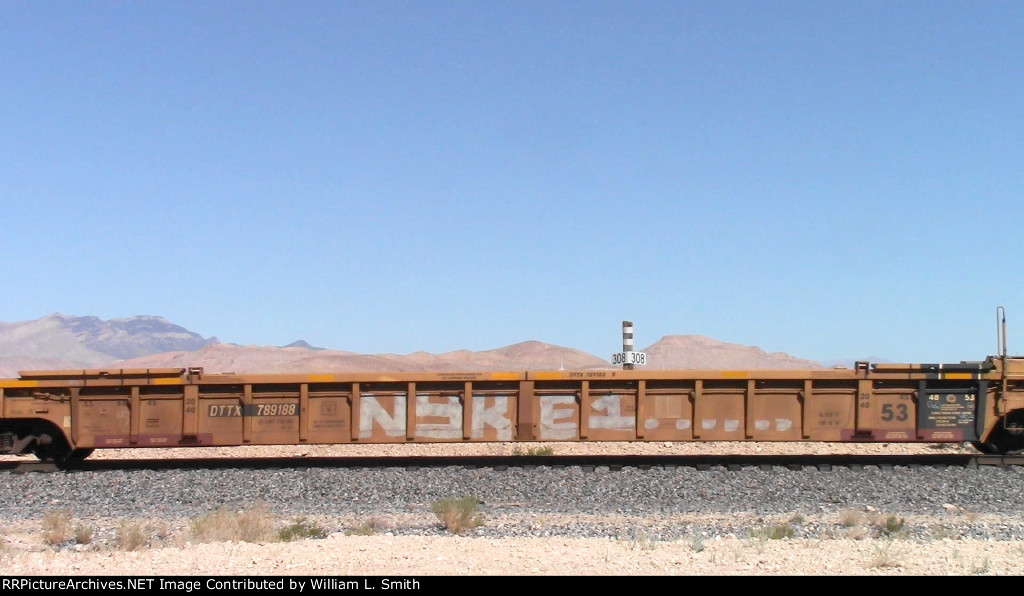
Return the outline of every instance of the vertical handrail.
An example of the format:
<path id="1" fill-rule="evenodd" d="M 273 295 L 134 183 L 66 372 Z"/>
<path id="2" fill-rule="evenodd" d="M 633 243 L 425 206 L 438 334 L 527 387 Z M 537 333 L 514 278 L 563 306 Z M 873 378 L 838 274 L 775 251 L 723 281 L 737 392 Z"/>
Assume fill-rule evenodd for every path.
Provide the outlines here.
<path id="1" fill-rule="evenodd" d="M 997 410 L 999 414 L 1003 414 L 1001 425 L 1005 429 L 1008 417 L 1004 409 L 1004 399 L 1008 390 L 1007 367 L 1007 350 L 1006 331 L 1005 308 L 1002 306 L 997 306 L 996 312 L 997 324 L 997 347 L 1001 361 L 1001 376 L 997 406 Z"/>
<path id="2" fill-rule="evenodd" d="M 998 306 L 996 310 L 997 334 L 997 350 L 1003 361 L 1005 366 L 1007 356 L 1006 320 L 1005 313 L 1005 308 L 1002 306 Z"/>

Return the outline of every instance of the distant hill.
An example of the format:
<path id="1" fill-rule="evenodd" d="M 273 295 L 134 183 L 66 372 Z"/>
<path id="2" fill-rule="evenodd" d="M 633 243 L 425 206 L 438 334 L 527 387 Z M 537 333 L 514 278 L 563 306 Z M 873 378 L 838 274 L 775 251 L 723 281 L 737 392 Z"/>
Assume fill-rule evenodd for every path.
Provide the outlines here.
<path id="1" fill-rule="evenodd" d="M 219 342 L 216 338 L 205 338 L 157 316 L 138 316 L 105 321 L 93 316 L 80 317 L 53 314 L 36 320 L 11 323 L 0 323 L 0 374 L 6 377 L 16 375 L 16 370 L 30 368 L 76 368 L 104 366 L 118 360 L 174 350 L 196 350 Z"/>
<path id="2" fill-rule="evenodd" d="M 819 362 L 798 358 L 782 352 L 769 353 L 757 347 L 725 342 L 699 335 L 668 335 L 643 350 L 647 355 L 649 364 L 648 368 L 659 369 L 802 369 L 824 368 Z"/>
<path id="3" fill-rule="evenodd" d="M 281 347 L 288 348 L 301 348 L 313 350 L 323 350 L 326 348 L 317 347 L 310 344 L 304 340 L 298 340 L 287 345 Z"/>
<path id="4" fill-rule="evenodd" d="M 461 350 L 438 354 L 419 352 L 408 354 L 365 354 L 314 347 L 301 339 L 284 347 L 238 345 L 221 343 L 215 338 L 205 338 L 160 317 L 142 316 L 104 321 L 96 317 L 76 317 L 55 314 L 33 321 L 0 324 L 0 377 L 15 377 L 18 370 L 65 368 L 144 368 L 201 366 L 210 372 L 372 372 L 405 371 L 609 369 L 613 367 L 607 360 L 576 349 L 534 341 L 526 341 L 496 349 L 480 351 Z M 729 343 L 697 335 L 669 335 L 644 349 L 648 356 L 648 369 L 696 369 L 821 368 L 823 364 L 782 353 L 769 353 L 758 347 Z"/>
<path id="5" fill-rule="evenodd" d="M 508 370 L 575 369 L 610 367 L 606 361 L 581 351 L 535 341 L 529 341 L 497 349 L 477 352 L 462 350 L 440 354 L 417 352 L 408 355 L 382 354 L 371 355 L 331 350 L 316 350 L 292 347 L 281 348 L 222 344 L 211 345 L 194 352 L 178 352 L 158 354 L 117 362 L 115 366 L 127 368 L 142 368 L 200 366 L 211 372 L 251 373 L 256 372 L 301 372 L 308 371 L 343 372 Z"/>

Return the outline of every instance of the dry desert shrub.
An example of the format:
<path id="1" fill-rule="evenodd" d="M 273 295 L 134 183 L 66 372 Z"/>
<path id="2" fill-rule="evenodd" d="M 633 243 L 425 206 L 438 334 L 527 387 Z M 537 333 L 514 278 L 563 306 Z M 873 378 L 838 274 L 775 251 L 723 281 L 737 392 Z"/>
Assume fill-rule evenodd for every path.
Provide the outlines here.
<path id="1" fill-rule="evenodd" d="M 991 561 L 987 556 L 981 563 L 982 564 L 971 563 L 971 567 L 970 572 L 973 575 L 987 575 L 992 572 Z"/>
<path id="2" fill-rule="evenodd" d="M 358 525 L 350 528 L 345 531 L 345 536 L 367 536 L 375 534 L 379 531 L 383 530 L 387 528 L 387 524 L 375 517 Z"/>
<path id="3" fill-rule="evenodd" d="M 889 540 L 874 542 L 873 546 L 875 551 L 867 566 L 874 569 L 881 568 L 898 568 L 903 566 L 903 562 L 900 559 L 902 555 L 900 551 L 893 548 L 893 542 Z"/>
<path id="4" fill-rule="evenodd" d="M 74 532 L 74 536 L 75 540 L 78 544 L 87 545 L 92 543 L 94 532 L 94 527 L 80 524 L 75 527 Z"/>
<path id="5" fill-rule="evenodd" d="M 549 456 L 554 454 L 554 448 L 550 446 L 536 447 L 530 447 L 523 450 L 517 446 L 513 451 L 512 455 L 521 456 Z"/>
<path id="6" fill-rule="evenodd" d="M 126 551 L 134 551 L 150 545 L 150 536 L 142 524 L 126 522 L 122 522 L 119 527 L 115 539 L 115 543 L 119 549 Z"/>
<path id="7" fill-rule="evenodd" d="M 645 529 L 639 528 L 630 528 L 621 533 L 619 539 L 625 542 L 628 546 L 629 550 L 653 550 L 657 547 L 658 541 L 657 537 Z"/>
<path id="8" fill-rule="evenodd" d="M 193 537 L 200 542 L 239 541 L 242 542 L 266 542 L 275 541 L 278 537 L 273 519 L 264 505 L 259 505 L 246 510 L 234 510 L 222 508 L 194 519 L 190 525 Z"/>
<path id="9" fill-rule="evenodd" d="M 879 515 L 872 521 L 872 525 L 876 528 L 877 532 L 880 537 L 890 538 L 897 537 L 905 537 L 907 533 L 905 529 L 905 519 L 890 515 L 889 516 Z"/>
<path id="10" fill-rule="evenodd" d="M 482 513 L 478 513 L 479 500 L 475 497 L 465 497 L 458 499 L 450 498 L 431 503 L 431 510 L 448 530 L 456 534 L 460 534 L 484 524 Z"/>
<path id="11" fill-rule="evenodd" d="M 863 518 L 862 512 L 851 509 L 846 509 L 839 512 L 839 517 L 841 525 L 847 528 L 850 528 L 858 526 Z"/>
<path id="12" fill-rule="evenodd" d="M 328 533 L 325 529 L 309 521 L 305 518 L 298 518 L 291 524 L 278 531 L 278 538 L 282 541 L 287 542 L 311 538 L 316 539 L 326 538 Z"/>
<path id="13" fill-rule="evenodd" d="M 763 540 L 777 540 L 791 538 L 795 537 L 795 530 L 790 523 L 783 523 L 753 528 L 748 532 L 751 538 Z"/>
<path id="14" fill-rule="evenodd" d="M 70 509 L 62 509 L 60 510 L 54 510 L 45 512 L 42 519 L 42 537 L 45 544 L 52 545 L 57 545 L 68 541 L 73 537 L 72 528 L 72 514 Z"/>

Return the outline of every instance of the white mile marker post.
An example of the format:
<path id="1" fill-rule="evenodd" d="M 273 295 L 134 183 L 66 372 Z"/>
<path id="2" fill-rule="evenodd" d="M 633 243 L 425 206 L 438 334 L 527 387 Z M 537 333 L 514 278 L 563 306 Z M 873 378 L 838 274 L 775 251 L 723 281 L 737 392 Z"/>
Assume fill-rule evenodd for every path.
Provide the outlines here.
<path id="1" fill-rule="evenodd" d="M 621 352 L 612 355 L 612 362 L 615 366 L 621 364 L 624 370 L 632 370 L 636 364 L 646 364 L 646 354 L 642 352 L 634 352 L 633 322 L 628 321 L 622 321 L 623 348 Z"/>

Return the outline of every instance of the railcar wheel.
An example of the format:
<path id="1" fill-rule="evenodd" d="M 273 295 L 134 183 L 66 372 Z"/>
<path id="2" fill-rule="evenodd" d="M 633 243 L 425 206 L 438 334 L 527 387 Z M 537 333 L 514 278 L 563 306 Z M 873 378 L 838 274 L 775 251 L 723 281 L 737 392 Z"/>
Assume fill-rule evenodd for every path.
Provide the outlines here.
<path id="1" fill-rule="evenodd" d="M 984 453 L 995 454 L 1016 455 L 1024 453 L 1024 411 L 1014 411 L 998 422 L 985 443 L 971 443 Z"/>
<path id="2" fill-rule="evenodd" d="M 69 461 L 79 462 L 84 460 L 90 456 L 95 450 L 91 448 L 78 448 L 72 450 L 67 459 Z"/>
<path id="3" fill-rule="evenodd" d="M 33 452 L 37 458 L 43 461 L 51 461 L 59 465 L 66 465 L 80 462 L 93 453 L 94 449 L 73 449 L 63 437 L 59 436 L 54 438 L 47 444 L 37 444 L 33 450 Z"/>
<path id="4" fill-rule="evenodd" d="M 43 444 L 38 444 L 33 448 L 33 452 L 36 457 L 43 461 L 48 461 L 61 462 L 69 459 L 73 451 L 65 441 L 56 437 L 51 443 Z"/>

